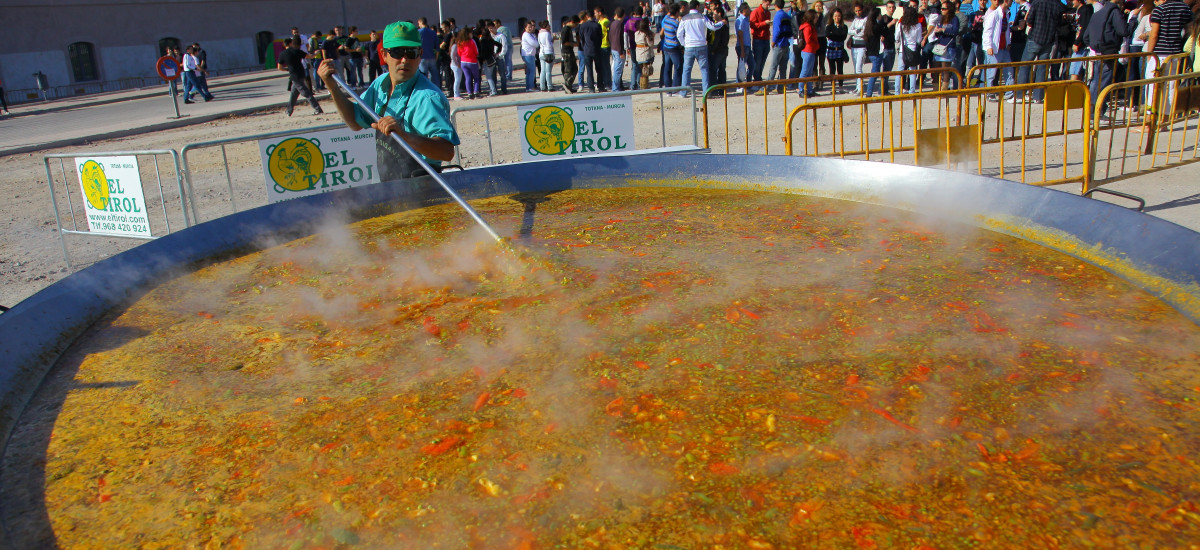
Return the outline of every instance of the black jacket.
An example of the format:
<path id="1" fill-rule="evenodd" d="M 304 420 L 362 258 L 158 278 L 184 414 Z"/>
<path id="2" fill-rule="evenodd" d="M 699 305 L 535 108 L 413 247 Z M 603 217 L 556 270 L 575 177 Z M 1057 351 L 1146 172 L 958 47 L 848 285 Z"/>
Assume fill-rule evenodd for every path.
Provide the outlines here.
<path id="1" fill-rule="evenodd" d="M 581 54 L 591 57 L 599 56 L 603 35 L 601 26 L 595 20 L 589 20 L 579 25 L 576 33 L 579 43 Z"/>
<path id="2" fill-rule="evenodd" d="M 1119 54 L 1121 45 L 1128 33 L 1132 32 L 1123 13 L 1115 4 L 1106 1 L 1101 8 L 1093 14 L 1084 33 L 1084 41 L 1088 47 L 1104 55 Z"/>

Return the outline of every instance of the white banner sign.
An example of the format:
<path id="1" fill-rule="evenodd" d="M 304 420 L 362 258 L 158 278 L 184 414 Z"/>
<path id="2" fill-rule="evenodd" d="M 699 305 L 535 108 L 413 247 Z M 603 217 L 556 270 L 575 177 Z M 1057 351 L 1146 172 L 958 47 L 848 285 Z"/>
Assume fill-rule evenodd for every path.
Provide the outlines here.
<path id="1" fill-rule="evenodd" d="M 519 119 L 524 122 L 523 141 L 523 160 L 533 160 L 543 157 L 581 156 L 628 151 L 635 149 L 632 99 L 629 95 L 624 97 L 570 101 L 517 107 Z"/>
<path id="2" fill-rule="evenodd" d="M 259 141 L 268 198 L 270 203 L 346 188 L 376 183 L 380 181 L 377 167 L 375 145 L 375 131 L 370 128 L 357 132 L 344 128 L 325 131 L 300 134 Z"/>
<path id="3" fill-rule="evenodd" d="M 117 157 L 76 158 L 75 161 L 85 199 L 84 206 L 90 231 L 140 237 L 152 237 L 151 233 L 136 155 Z"/>

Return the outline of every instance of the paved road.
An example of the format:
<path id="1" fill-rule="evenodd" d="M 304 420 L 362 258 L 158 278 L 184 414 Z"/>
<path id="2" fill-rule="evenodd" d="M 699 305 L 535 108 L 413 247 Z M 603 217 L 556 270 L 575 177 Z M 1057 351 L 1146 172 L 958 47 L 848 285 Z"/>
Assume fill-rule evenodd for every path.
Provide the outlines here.
<path id="1" fill-rule="evenodd" d="M 281 72 L 257 72 L 211 79 L 210 88 L 216 99 L 204 103 L 198 96 L 195 104 L 184 104 L 180 95 L 179 106 L 181 118 L 176 118 L 172 101 L 165 85 L 154 89 L 131 90 L 13 106 L 11 116 L 0 117 L 0 156 L 41 150 L 201 123 L 221 117 L 286 105 L 286 74 Z"/>

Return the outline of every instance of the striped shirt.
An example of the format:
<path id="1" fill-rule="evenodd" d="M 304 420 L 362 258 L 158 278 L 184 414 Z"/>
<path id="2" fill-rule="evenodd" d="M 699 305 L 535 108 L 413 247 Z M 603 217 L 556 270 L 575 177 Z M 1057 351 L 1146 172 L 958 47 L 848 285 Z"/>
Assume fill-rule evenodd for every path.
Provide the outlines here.
<path id="1" fill-rule="evenodd" d="M 661 25 L 663 30 L 663 35 L 662 46 L 664 49 L 673 48 L 679 48 L 680 45 L 677 39 L 677 34 L 678 20 L 670 16 L 666 16 L 663 20 Z"/>
<path id="2" fill-rule="evenodd" d="M 1160 55 L 1170 55 L 1182 52 L 1184 41 L 1184 31 L 1192 19 L 1191 9 L 1181 0 L 1167 0 L 1154 8 L 1150 17 L 1151 24 L 1156 23 L 1160 25 L 1153 53 Z"/>

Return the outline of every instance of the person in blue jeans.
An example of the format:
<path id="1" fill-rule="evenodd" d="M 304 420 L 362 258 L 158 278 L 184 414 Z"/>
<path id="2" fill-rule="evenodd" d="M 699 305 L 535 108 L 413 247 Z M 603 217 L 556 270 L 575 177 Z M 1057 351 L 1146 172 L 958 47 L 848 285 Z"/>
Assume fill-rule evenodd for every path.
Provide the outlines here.
<path id="1" fill-rule="evenodd" d="M 680 16 L 680 5 L 672 3 L 669 8 L 669 15 L 662 20 L 662 37 L 660 45 L 663 56 L 663 68 L 660 75 L 660 87 L 679 87 L 682 81 L 683 48 L 678 40 L 677 33 Z"/>
<path id="2" fill-rule="evenodd" d="M 538 63 L 537 56 L 539 45 L 536 32 L 537 32 L 536 25 L 532 20 L 526 23 L 522 37 L 521 55 L 524 63 L 526 90 L 528 92 L 537 90 L 536 72 Z"/>
<path id="3" fill-rule="evenodd" d="M 683 71 L 686 75 L 686 87 L 691 88 L 691 72 L 693 65 L 698 64 L 700 69 L 702 84 L 701 91 L 707 90 L 710 84 L 708 65 L 708 55 L 707 32 L 723 28 L 725 24 L 724 20 L 714 23 L 704 14 L 699 11 L 700 3 L 696 0 L 692 0 L 690 12 L 680 20 L 677 30 L 677 40 L 683 47 Z M 679 83 L 678 77 L 676 81 L 678 87 Z M 685 97 L 688 92 L 682 93 Z"/>

